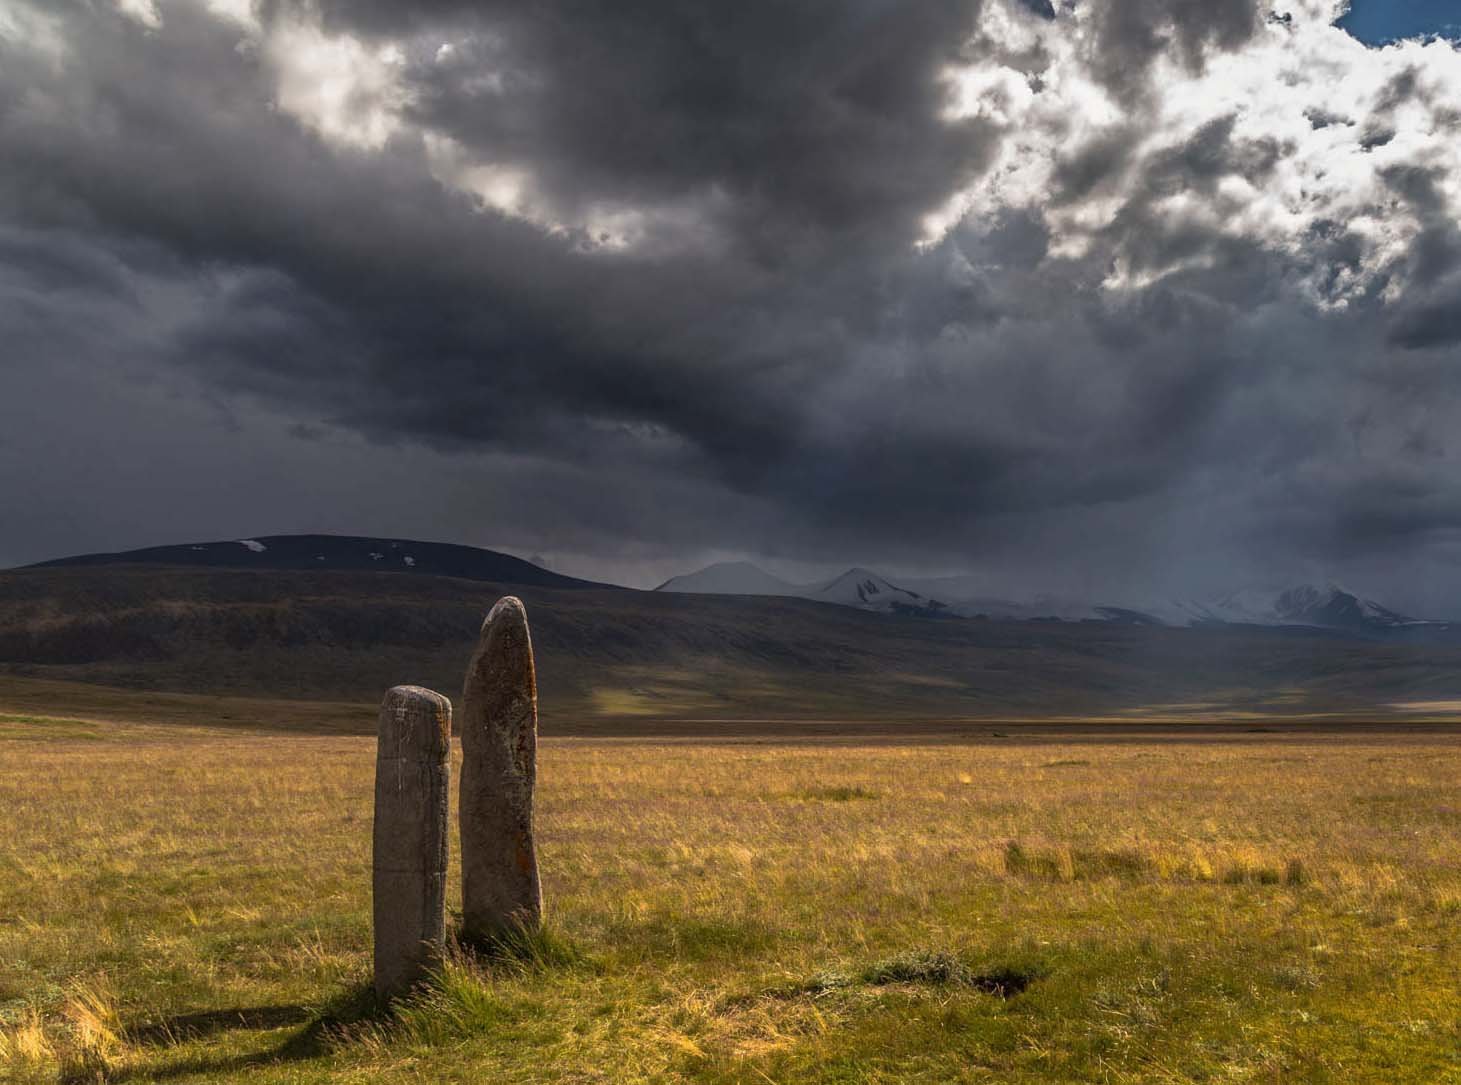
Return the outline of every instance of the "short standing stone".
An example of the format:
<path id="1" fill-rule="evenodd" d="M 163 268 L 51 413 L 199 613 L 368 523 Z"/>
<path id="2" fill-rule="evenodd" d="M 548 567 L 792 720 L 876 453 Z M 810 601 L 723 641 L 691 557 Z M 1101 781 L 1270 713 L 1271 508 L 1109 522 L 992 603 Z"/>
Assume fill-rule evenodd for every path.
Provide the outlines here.
<path id="1" fill-rule="evenodd" d="M 401 995 L 424 979 L 442 955 L 445 932 L 445 895 L 448 847 L 451 704 L 443 695 L 416 686 L 397 686 L 386 693 L 379 715 L 373 848 L 374 981 L 376 993 L 384 999 Z"/>
<path id="2" fill-rule="evenodd" d="M 518 931 L 537 929 L 542 919 L 542 900 L 533 829 L 533 795 L 536 775 L 537 697 L 533 654 L 525 610 L 519 599 L 505 596 L 492 609 L 483 624 L 477 647 L 468 666 L 463 694 L 461 734 L 464 758 L 460 786 L 460 820 L 463 878 L 463 941 L 486 945 Z"/>

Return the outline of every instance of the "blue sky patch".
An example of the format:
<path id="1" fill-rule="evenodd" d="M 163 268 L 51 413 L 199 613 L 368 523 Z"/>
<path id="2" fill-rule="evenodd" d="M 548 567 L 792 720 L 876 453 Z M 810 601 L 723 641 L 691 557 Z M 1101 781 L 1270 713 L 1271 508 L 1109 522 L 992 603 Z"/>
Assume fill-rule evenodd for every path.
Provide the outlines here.
<path id="1" fill-rule="evenodd" d="M 1372 45 L 1379 45 L 1402 38 L 1439 35 L 1455 39 L 1461 37 L 1461 0 L 1354 0 L 1350 10 L 1338 24 L 1358 39 Z"/>

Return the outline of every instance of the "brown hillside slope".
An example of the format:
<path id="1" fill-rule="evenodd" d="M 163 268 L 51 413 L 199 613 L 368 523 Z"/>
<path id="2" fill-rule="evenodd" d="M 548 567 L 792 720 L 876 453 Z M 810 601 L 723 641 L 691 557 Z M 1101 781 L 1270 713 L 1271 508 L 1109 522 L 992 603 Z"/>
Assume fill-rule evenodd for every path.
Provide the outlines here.
<path id="1" fill-rule="evenodd" d="M 1461 647 L 1380 643 L 1296 630 L 1147 628 L 1109 624 L 935 620 L 874 614 L 793 599 L 677 595 L 619 590 L 554 590 L 414 575 L 113 566 L 102 568 L 30 569 L 0 573 L 0 669 L 13 675 L 83 681 L 142 689 L 368 702 L 393 683 L 415 681 L 455 694 L 480 619 L 497 596 L 513 590 L 528 603 L 540 662 L 545 726 L 580 717 L 656 719 L 1024 717 L 1131 712 L 1159 706 L 1169 714 L 1241 712 L 1385 713 L 1394 702 L 1446 700 L 1461 696 Z"/>

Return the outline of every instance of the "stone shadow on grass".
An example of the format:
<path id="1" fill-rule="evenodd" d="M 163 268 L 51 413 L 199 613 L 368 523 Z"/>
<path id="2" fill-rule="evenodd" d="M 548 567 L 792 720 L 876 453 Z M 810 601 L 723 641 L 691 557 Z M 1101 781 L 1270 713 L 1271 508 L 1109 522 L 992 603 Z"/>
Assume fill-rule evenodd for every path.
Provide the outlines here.
<path id="1" fill-rule="evenodd" d="M 271 1049 L 226 1057 L 202 1055 L 159 1067 L 141 1065 L 123 1066 L 107 1074 L 107 1082 L 138 1081 L 161 1081 L 189 1075 L 234 1073 L 276 1064 L 320 1058 L 330 1052 L 332 1040 L 351 1026 L 383 1015 L 387 1007 L 376 998 L 372 985 L 366 982 L 346 989 L 322 1007 L 283 1005 L 237 1008 L 178 1015 L 161 1021 L 130 1028 L 123 1033 L 128 1041 L 154 1051 L 231 1031 L 268 1031 L 297 1024 L 305 1026 Z"/>
<path id="2" fill-rule="evenodd" d="M 124 1040 L 130 1044 L 149 1047 L 172 1046 L 228 1031 L 266 1031 L 305 1023 L 313 1017 L 310 1008 L 299 1003 L 250 1007 L 239 1007 L 179 1014 L 156 1021 L 129 1027 L 123 1034 Z"/>

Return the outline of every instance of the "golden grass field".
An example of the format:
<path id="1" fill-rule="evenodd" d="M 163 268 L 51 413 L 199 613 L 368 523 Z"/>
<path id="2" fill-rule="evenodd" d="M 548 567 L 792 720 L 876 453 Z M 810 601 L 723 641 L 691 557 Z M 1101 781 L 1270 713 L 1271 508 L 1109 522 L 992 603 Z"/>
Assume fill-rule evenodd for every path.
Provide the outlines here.
<path id="1" fill-rule="evenodd" d="M 538 826 L 551 931 L 519 962 L 452 962 L 438 987 L 389 1017 L 369 1011 L 372 738 L 191 726 L 161 705 L 158 722 L 121 722 L 78 711 L 61 718 L 0 708 L 0 1080 L 334 1082 L 1461 1082 L 1461 738 L 1451 729 L 1403 737 L 1251 734 L 1186 741 L 1110 737 L 835 743 L 546 739 L 541 748 Z"/>

